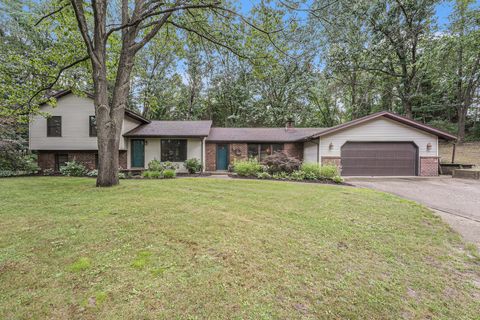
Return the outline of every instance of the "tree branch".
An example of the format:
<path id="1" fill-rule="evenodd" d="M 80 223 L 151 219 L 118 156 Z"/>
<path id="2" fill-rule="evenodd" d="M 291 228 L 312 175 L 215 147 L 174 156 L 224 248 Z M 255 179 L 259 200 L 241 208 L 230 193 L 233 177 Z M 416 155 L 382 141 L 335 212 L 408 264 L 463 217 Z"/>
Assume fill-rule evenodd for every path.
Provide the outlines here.
<path id="1" fill-rule="evenodd" d="M 120 30 L 140 24 L 143 21 L 148 18 L 164 14 L 169 14 L 169 17 L 173 12 L 190 9 L 212 8 L 217 7 L 220 2 L 214 2 L 216 3 L 197 5 L 186 5 L 178 6 L 158 11 L 154 11 L 162 4 L 160 4 L 150 9 L 136 18 L 126 23 L 122 23 L 122 25 L 115 27 L 111 29 L 107 32 L 107 39 L 113 33 Z M 148 25 L 153 25 L 157 22 L 162 21 L 163 17 L 162 18 L 152 22 Z"/>
<path id="2" fill-rule="evenodd" d="M 38 26 L 42 21 L 60 12 L 64 9 L 70 5 L 71 4 L 66 4 L 55 10 L 50 12 L 47 14 L 41 17 L 34 25 L 34 26 Z"/>
<path id="3" fill-rule="evenodd" d="M 83 0 L 71 0 L 72 5 L 77 19 L 76 18 L 79 28 L 80 32 L 85 43 L 87 47 L 87 50 L 93 63 L 99 66 L 100 62 L 95 53 L 94 47 L 88 31 L 88 28 L 83 8 Z"/>
<path id="4" fill-rule="evenodd" d="M 88 60 L 89 56 L 88 55 L 75 61 L 65 66 L 60 69 L 52 82 L 48 85 L 36 91 L 34 95 L 30 97 L 27 103 L 28 106 L 30 106 L 32 102 L 35 98 L 37 96 L 42 92 L 51 89 L 57 83 L 61 76 L 63 72 L 75 66 L 80 63 Z"/>
<path id="5" fill-rule="evenodd" d="M 210 42 L 226 49 L 231 52 L 237 56 L 245 59 L 249 59 L 248 57 L 241 54 L 232 48 L 211 37 L 202 34 L 196 30 L 183 25 L 180 25 L 172 21 L 168 21 L 166 22 L 178 28 L 192 33 Z"/>

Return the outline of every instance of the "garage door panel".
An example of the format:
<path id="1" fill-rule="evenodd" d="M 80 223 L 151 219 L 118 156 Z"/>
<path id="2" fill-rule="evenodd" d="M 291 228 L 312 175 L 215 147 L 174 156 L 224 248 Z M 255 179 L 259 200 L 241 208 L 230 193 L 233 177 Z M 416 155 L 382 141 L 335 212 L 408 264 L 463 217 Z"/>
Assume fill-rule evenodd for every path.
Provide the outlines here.
<path id="1" fill-rule="evenodd" d="M 391 175 L 398 175 L 409 176 L 416 175 L 417 167 L 417 148 L 412 142 L 347 142 L 342 148 L 341 155 L 342 175 L 358 176 Z"/>

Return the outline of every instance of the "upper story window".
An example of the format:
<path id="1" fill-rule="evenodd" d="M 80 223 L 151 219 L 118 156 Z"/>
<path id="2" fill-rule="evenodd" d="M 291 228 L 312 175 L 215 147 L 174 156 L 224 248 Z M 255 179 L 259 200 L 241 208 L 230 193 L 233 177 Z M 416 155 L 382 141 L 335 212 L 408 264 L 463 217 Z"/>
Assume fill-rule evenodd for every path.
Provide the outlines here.
<path id="1" fill-rule="evenodd" d="M 90 116 L 89 119 L 89 133 L 90 137 L 96 137 L 97 135 L 96 117 L 94 116 Z"/>
<path id="2" fill-rule="evenodd" d="M 62 129 L 61 127 L 62 121 L 62 117 L 60 116 L 52 116 L 48 118 L 47 119 L 47 137 L 61 137 L 62 133 Z"/>
<path id="3" fill-rule="evenodd" d="M 161 139 L 161 161 L 180 162 L 187 160 L 187 140 L 183 139 Z"/>
<path id="4" fill-rule="evenodd" d="M 248 144 L 248 157 L 251 158 L 255 158 L 261 160 L 262 160 L 266 157 L 275 153 L 275 152 L 279 152 L 283 150 L 283 144 Z"/>

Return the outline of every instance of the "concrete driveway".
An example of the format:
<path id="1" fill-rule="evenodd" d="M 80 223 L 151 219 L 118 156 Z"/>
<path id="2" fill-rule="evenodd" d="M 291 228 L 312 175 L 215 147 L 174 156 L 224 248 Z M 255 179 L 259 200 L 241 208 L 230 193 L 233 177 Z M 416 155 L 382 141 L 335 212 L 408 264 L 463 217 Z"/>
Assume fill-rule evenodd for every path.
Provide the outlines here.
<path id="1" fill-rule="evenodd" d="M 356 186 L 369 188 L 390 193 L 412 200 L 416 201 L 432 209 L 444 219 L 451 227 L 462 235 L 466 241 L 474 243 L 480 250 L 480 181 L 476 180 L 471 180 L 455 179 L 448 177 L 443 177 L 421 178 L 423 177 L 400 178 L 374 177 L 376 178 L 358 177 L 346 178 L 346 181 Z"/>

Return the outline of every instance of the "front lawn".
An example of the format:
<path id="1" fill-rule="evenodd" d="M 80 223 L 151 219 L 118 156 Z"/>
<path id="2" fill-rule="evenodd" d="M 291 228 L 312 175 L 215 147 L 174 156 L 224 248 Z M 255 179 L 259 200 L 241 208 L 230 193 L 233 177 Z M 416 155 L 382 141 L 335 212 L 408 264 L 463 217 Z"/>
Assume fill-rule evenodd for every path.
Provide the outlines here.
<path id="1" fill-rule="evenodd" d="M 480 307 L 480 261 L 476 253 L 465 248 L 459 237 L 427 209 L 415 203 L 382 193 L 349 187 L 247 180 L 227 180 L 208 178 L 182 178 L 174 180 L 125 180 L 117 187 L 106 189 L 94 188 L 95 180 L 87 178 L 37 177 L 0 179 L 0 318 L 107 319 L 239 318 L 404 319 L 478 319 Z"/>

